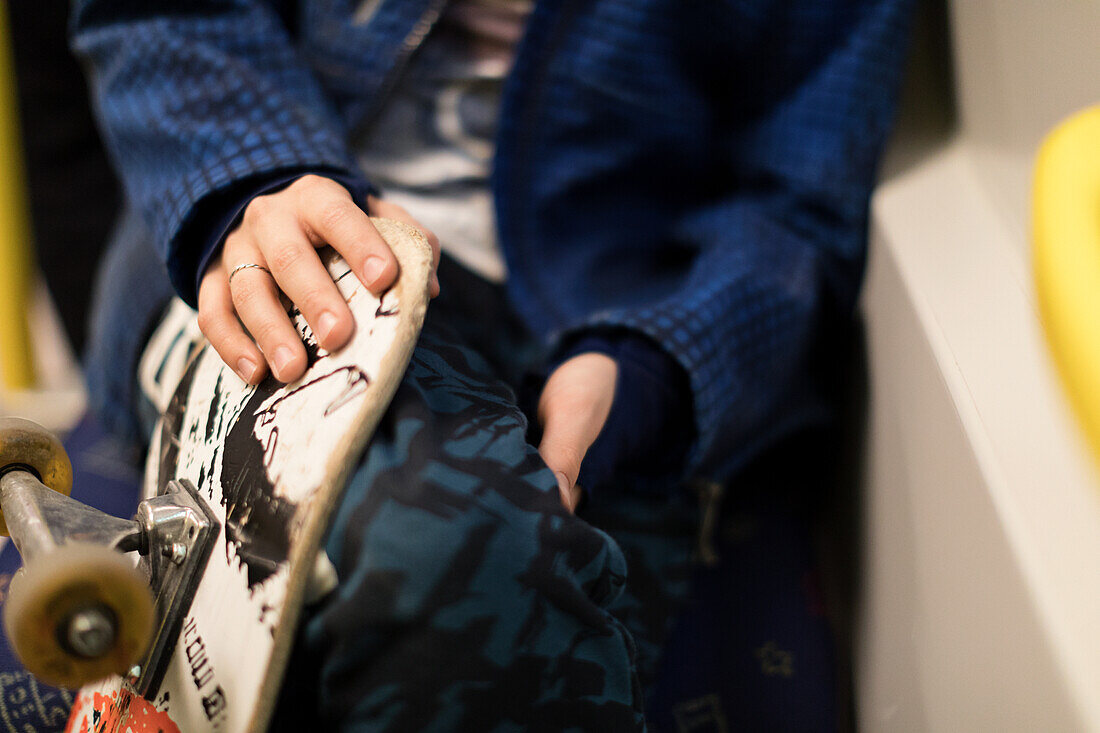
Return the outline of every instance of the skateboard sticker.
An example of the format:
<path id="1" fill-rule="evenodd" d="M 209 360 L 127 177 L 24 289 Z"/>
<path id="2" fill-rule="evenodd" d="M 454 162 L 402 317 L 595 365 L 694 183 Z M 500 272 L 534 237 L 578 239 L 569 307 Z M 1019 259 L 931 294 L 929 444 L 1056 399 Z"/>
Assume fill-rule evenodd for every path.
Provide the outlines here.
<path id="1" fill-rule="evenodd" d="M 179 727 L 171 720 L 166 711 L 157 709 L 153 704 L 127 690 L 113 689 L 106 693 L 94 692 L 87 695 L 83 690 L 79 696 L 65 733 L 105 733 L 112 730 L 121 733 L 181 733 Z"/>

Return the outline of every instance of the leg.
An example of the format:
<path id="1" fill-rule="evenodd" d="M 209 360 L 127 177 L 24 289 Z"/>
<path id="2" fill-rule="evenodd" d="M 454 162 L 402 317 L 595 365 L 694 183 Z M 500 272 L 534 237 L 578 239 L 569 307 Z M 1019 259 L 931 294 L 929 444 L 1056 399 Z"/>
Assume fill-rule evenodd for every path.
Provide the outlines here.
<path id="1" fill-rule="evenodd" d="M 147 340 L 173 294 L 164 265 L 158 259 L 149 234 L 137 212 L 128 209 L 121 214 L 109 247 L 98 269 L 90 312 L 89 337 L 83 360 L 90 409 L 109 433 L 135 447 L 145 445 L 154 416 L 149 414 L 139 417 L 140 410 L 148 413 L 148 404 L 142 402 L 136 376 L 138 363 Z"/>
<path id="2" fill-rule="evenodd" d="M 625 625 L 635 642 L 637 671 L 648 701 L 672 624 L 687 594 L 694 571 L 693 556 L 696 547 L 700 515 L 697 496 L 686 488 L 673 488 L 665 495 L 646 494 L 618 486 L 603 488 L 591 495 L 578 513 L 583 519 L 607 532 L 622 549 L 627 565 L 628 581 L 624 590 L 610 606 L 611 612 Z"/>
<path id="3" fill-rule="evenodd" d="M 294 728 L 293 713 L 313 671 L 320 687 L 316 706 L 325 722 L 345 730 L 574 729 L 601 731 L 643 729 L 642 702 L 633 668 L 633 642 L 624 627 L 607 609 L 623 589 L 626 566 L 619 547 L 603 532 L 564 511 L 559 502 L 555 479 L 526 440 L 526 422 L 508 388 L 494 379 L 485 361 L 457 343 L 457 336 L 430 316 L 406 378 L 349 486 L 326 545 L 342 581 L 335 592 L 307 615 L 277 721 L 280 728 Z"/>

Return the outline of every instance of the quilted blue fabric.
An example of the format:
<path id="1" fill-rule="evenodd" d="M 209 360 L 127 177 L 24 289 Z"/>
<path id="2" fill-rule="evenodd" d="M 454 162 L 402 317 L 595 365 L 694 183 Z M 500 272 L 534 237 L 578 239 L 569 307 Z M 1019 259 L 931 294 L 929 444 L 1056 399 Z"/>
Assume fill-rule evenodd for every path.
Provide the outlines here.
<path id="1" fill-rule="evenodd" d="M 878 155 L 891 119 L 911 0 L 539 0 L 505 89 L 494 177 L 501 243 L 509 269 L 509 296 L 530 327 L 545 337 L 549 352 L 565 337 L 595 326 L 632 328 L 659 343 L 689 374 L 698 439 L 691 453 L 691 472 L 723 480 L 778 437 L 828 418 L 831 335 L 850 315 L 863 267 L 867 203 Z M 368 18 L 352 0 L 271 4 L 249 0 L 75 0 L 73 22 L 75 48 L 89 61 L 99 115 L 131 201 L 144 215 L 179 292 L 192 301 L 205 228 L 235 202 L 234 191 L 298 170 L 329 172 L 362 193 L 371 185 L 350 157 L 348 141 L 382 101 L 394 77 L 439 10 L 437 0 L 383 0 Z"/>

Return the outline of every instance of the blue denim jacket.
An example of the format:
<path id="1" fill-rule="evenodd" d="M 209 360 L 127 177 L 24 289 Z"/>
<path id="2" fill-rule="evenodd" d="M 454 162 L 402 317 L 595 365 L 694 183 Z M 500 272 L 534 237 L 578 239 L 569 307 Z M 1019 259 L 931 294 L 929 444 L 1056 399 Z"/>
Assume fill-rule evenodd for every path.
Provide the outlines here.
<path id="1" fill-rule="evenodd" d="M 690 380 L 697 438 L 690 457 L 691 472 L 721 480 L 782 436 L 829 418 L 829 371 L 840 358 L 829 341 L 850 316 L 862 274 L 868 199 L 880 150 L 891 120 L 911 0 L 538 0 L 505 90 L 492 180 L 511 301 L 552 353 L 568 337 L 595 327 L 620 328 L 651 338 L 682 366 Z M 75 0 L 73 17 L 74 47 L 88 62 L 97 109 L 131 206 L 144 223 L 176 289 L 191 303 L 209 232 L 234 214 L 242 190 L 297 171 L 329 172 L 362 194 L 371 188 L 347 146 L 378 107 L 396 76 L 440 12 L 440 0 L 274 2 L 255 0 Z M 124 368 L 135 327 L 120 317 L 100 316 L 99 336 L 87 363 L 94 399 L 107 407 L 127 399 Z M 135 267 L 116 252 L 115 269 Z M 112 301 L 106 280 L 100 298 Z M 142 225 L 130 218 L 122 231 Z"/>

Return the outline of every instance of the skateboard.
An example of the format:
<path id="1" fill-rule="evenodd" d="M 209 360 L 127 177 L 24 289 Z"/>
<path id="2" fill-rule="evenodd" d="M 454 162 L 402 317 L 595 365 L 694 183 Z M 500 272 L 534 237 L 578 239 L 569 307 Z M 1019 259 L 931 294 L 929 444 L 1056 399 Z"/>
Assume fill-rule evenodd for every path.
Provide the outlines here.
<path id="1" fill-rule="evenodd" d="M 395 392 L 408 363 L 426 311 L 432 249 L 418 230 L 397 221 L 374 219 L 374 225 L 391 246 L 401 266 L 397 283 L 380 298 L 371 295 L 336 252 L 321 249 L 322 259 L 357 320 L 351 342 L 334 353 L 321 349 L 297 308 L 289 311 L 310 357 L 305 376 L 285 386 L 270 378 L 255 387 L 244 384 L 203 339 L 187 306 L 174 305 L 151 340 L 139 370 L 144 391 L 161 413 L 146 462 L 143 499 L 133 520 L 114 519 L 65 497 L 67 460 L 56 439 L 26 421 L 0 423 L 0 507 L 26 567 L 12 584 L 5 610 L 5 625 L 14 649 L 30 671 L 49 684 L 80 688 L 66 729 L 75 733 L 159 731 L 177 733 L 264 731 L 270 721 L 302 607 L 335 588 L 337 574 L 322 549 L 323 536 L 348 476 Z"/>

